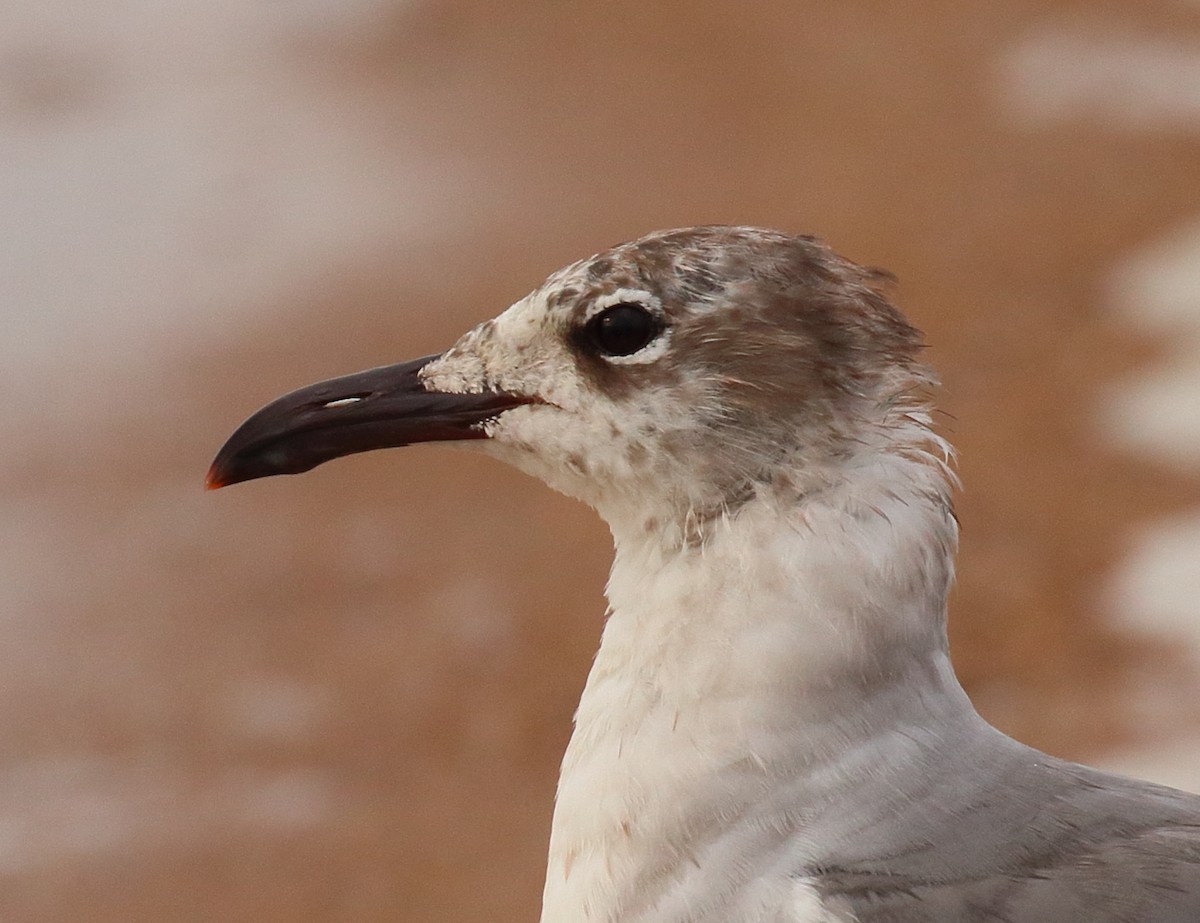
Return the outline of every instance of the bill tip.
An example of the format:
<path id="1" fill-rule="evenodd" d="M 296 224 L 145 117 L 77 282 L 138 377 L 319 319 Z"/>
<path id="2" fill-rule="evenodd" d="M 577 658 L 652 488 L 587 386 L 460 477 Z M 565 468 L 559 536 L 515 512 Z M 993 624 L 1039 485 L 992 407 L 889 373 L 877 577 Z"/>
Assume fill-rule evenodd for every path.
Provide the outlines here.
<path id="1" fill-rule="evenodd" d="M 205 490 L 211 491 L 220 489 L 228 485 L 228 481 L 223 476 L 215 463 L 209 470 L 206 475 L 204 484 Z"/>

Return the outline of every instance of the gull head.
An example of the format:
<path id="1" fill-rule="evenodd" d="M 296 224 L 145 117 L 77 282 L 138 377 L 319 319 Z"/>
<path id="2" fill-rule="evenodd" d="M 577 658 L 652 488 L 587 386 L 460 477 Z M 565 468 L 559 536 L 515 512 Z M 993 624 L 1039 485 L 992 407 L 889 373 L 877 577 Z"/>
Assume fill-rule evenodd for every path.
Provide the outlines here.
<path id="1" fill-rule="evenodd" d="M 221 450 L 208 476 L 212 487 L 272 474 L 298 473 L 339 455 L 428 441 L 458 441 L 481 449 L 594 506 L 615 529 L 697 521 L 731 513 L 751 498 L 777 493 L 800 497 L 836 485 L 849 469 L 881 451 L 917 451 L 928 435 L 922 394 L 931 377 L 918 360 L 919 335 L 880 291 L 884 275 L 847 261 L 813 238 L 747 227 L 701 227 L 654 233 L 569 265 L 493 319 L 480 324 L 442 354 L 316 384 L 280 399 L 252 416 Z"/>

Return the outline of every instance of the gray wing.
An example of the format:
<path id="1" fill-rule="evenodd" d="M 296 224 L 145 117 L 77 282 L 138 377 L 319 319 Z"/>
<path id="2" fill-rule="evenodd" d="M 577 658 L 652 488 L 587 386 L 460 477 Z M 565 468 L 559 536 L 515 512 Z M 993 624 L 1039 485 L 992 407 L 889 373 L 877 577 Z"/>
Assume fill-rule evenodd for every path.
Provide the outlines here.
<path id="1" fill-rule="evenodd" d="M 883 838 L 891 847 L 882 856 L 850 845 L 809 871 L 828 906 L 858 923 L 1200 923 L 1200 797 L 1058 761 L 1014 743 L 997 751 L 986 784 L 964 793 L 954 777 L 932 772 L 923 791 L 905 793 L 902 804 L 893 803 L 893 818 Z"/>
<path id="2" fill-rule="evenodd" d="M 1187 829 L 1162 828 L 1076 856 L 1070 861 L 992 869 L 973 878 L 954 879 L 914 878 L 899 872 L 827 869 L 817 879 L 828 907 L 845 912 L 857 923 L 1197 923 L 1200 919 L 1200 826 Z"/>

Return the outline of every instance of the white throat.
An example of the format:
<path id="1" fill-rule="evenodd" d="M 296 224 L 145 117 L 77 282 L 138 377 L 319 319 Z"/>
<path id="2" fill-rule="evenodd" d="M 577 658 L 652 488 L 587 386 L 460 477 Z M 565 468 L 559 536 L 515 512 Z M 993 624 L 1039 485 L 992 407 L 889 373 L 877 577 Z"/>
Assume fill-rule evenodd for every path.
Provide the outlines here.
<path id="1" fill-rule="evenodd" d="M 778 916 L 783 906 L 799 907 L 805 899 L 791 869 L 763 877 L 763 866 L 782 850 L 802 860 L 823 829 L 822 805 L 830 793 L 874 772 L 868 756 L 883 738 L 911 724 L 947 719 L 930 711 L 972 713 L 950 669 L 946 651 L 944 610 L 957 534 L 944 466 L 924 451 L 897 452 L 892 448 L 857 461 L 838 486 L 787 504 L 768 488 L 727 518 L 709 524 L 702 544 L 683 547 L 637 528 L 634 522 L 612 522 L 618 548 L 607 591 L 611 612 L 577 712 L 575 729 L 563 761 L 552 830 L 542 923 L 702 923 L 826 919 L 820 913 Z"/>

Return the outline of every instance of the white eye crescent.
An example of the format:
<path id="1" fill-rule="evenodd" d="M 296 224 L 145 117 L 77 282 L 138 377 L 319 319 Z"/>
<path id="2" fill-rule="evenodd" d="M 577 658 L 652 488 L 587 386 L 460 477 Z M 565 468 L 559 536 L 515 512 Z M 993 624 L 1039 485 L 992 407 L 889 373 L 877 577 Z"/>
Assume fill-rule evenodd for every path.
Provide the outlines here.
<path id="1" fill-rule="evenodd" d="M 583 329 L 585 341 L 594 352 L 608 362 L 614 364 L 644 364 L 655 361 L 665 353 L 669 334 L 659 299 L 643 290 L 620 289 L 595 300 L 589 308 Z"/>

